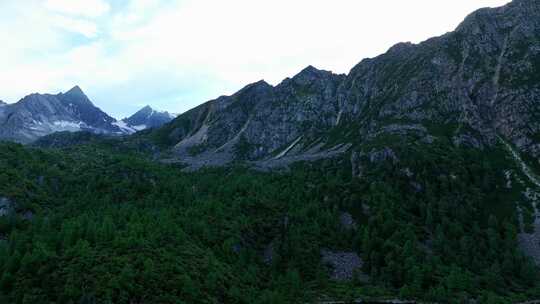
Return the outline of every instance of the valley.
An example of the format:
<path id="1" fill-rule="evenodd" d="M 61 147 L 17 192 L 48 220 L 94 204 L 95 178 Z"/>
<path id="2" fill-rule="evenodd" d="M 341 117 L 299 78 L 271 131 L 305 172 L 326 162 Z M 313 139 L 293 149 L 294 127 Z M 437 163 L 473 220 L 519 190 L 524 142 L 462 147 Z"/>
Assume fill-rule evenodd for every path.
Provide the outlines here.
<path id="1" fill-rule="evenodd" d="M 78 86 L 62 94 L 31 94 L 15 103 L 0 105 L 0 303 L 357 303 L 466 303 L 532 303 L 540 298 L 540 57 L 540 2 L 536 0 L 515 0 L 501 7 L 481 9 L 469 15 L 455 30 L 417 44 L 400 42 L 379 56 L 362 60 L 344 75 L 309 66 L 274 86 L 263 80 L 248 85 L 232 95 L 215 98 L 177 116 L 147 106 L 128 118 L 117 120 L 94 105 Z"/>

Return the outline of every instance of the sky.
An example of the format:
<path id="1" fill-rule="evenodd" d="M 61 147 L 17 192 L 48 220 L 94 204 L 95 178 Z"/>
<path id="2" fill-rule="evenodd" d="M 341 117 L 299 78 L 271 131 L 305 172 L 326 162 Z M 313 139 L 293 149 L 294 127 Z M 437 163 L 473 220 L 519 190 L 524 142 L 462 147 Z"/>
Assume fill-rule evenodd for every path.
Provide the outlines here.
<path id="1" fill-rule="evenodd" d="M 338 73 L 348 73 L 352 67 L 364 58 L 377 56 L 399 42 L 417 43 L 453 30 L 470 13 L 479 8 L 505 5 L 509 0 L 226 0 L 0 0 L 0 99 L 12 104 L 30 93 L 63 93 L 78 84 L 97 106 L 117 119 L 129 116 L 144 105 L 176 113 L 181 113 L 208 100 L 233 93 L 248 84 L 263 79 L 274 85 L 287 77 L 291 77 L 308 65 Z"/>

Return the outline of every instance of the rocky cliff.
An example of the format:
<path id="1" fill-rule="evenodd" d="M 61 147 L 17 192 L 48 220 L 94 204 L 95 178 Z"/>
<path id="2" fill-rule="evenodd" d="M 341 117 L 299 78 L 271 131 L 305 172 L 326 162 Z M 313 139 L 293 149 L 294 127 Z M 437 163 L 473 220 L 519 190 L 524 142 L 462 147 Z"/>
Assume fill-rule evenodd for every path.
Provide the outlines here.
<path id="1" fill-rule="evenodd" d="M 540 156 L 540 2 L 532 0 L 516 0 L 503 7 L 478 10 L 469 16 L 454 31 L 418 44 L 404 43 L 397 44 L 381 56 L 364 60 L 354 67 L 348 75 L 339 75 L 309 67 L 274 87 L 262 81 L 249 85 L 232 96 L 221 96 L 181 115 L 171 123 L 151 134 L 160 145 L 172 148 L 176 159 L 196 166 L 228 163 L 236 159 L 267 162 L 282 159 L 304 159 L 314 155 L 324 156 L 336 150 L 361 149 L 363 144 L 384 135 L 413 135 L 425 142 L 432 142 L 441 136 L 450 136 L 455 145 L 483 148 L 494 144 L 498 134 L 512 143 L 521 151 L 535 157 Z"/>

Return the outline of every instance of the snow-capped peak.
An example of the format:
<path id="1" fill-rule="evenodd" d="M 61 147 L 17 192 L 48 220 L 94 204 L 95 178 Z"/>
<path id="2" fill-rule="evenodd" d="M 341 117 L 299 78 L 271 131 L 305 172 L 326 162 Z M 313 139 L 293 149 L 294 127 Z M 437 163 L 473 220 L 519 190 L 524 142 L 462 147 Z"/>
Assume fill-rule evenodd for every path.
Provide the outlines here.
<path id="1" fill-rule="evenodd" d="M 133 130 L 139 131 L 148 128 L 154 128 L 159 127 L 175 118 L 177 116 L 172 115 L 165 111 L 158 111 L 147 105 L 141 109 L 131 116 L 122 120 L 123 124 Z"/>

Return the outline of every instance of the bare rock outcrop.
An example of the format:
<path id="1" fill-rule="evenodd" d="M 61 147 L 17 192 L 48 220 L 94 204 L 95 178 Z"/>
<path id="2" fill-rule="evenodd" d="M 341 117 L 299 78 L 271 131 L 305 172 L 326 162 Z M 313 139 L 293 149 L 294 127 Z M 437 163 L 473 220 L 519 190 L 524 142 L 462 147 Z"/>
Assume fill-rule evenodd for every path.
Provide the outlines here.
<path id="1" fill-rule="evenodd" d="M 332 271 L 331 278 L 338 281 L 349 281 L 353 279 L 355 274 L 360 275 L 360 271 L 363 264 L 363 262 L 356 252 L 344 252 L 325 250 L 321 250 L 322 262 L 326 264 L 331 267 Z"/>

